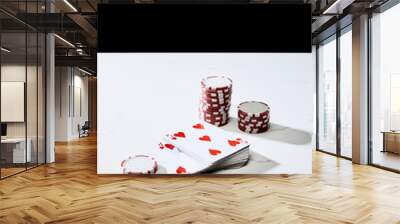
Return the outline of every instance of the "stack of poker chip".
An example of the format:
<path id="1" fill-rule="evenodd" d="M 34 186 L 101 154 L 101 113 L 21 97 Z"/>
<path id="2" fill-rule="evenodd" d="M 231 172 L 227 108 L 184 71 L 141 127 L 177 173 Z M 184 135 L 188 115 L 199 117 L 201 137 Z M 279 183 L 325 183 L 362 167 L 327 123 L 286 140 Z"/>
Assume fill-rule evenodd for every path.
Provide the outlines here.
<path id="1" fill-rule="evenodd" d="M 270 125 L 269 126 L 270 112 L 270 107 L 266 103 L 254 101 L 247 101 L 242 103 L 238 107 L 238 128 L 242 131 L 248 133 L 254 134 L 258 133 L 262 133 L 268 130 Z"/>
<path id="2" fill-rule="evenodd" d="M 201 94 L 199 112 L 199 118 L 210 124 L 217 126 L 221 126 L 226 125 L 229 121 L 229 112 L 231 103 L 232 87 L 232 81 L 230 78 L 223 76 L 210 76 L 201 80 Z"/>

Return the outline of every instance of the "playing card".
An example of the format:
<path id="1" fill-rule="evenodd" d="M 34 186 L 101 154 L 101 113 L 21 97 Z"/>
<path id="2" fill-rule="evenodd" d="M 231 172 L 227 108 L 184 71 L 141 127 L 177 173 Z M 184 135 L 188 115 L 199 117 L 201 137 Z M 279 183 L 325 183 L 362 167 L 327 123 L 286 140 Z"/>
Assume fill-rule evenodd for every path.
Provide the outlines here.
<path id="1" fill-rule="evenodd" d="M 201 172 L 207 169 L 209 167 L 205 164 L 197 161 L 190 157 L 186 154 L 181 152 L 176 146 L 170 143 L 165 141 L 161 141 L 158 146 L 160 151 L 157 158 L 159 169 L 159 171 L 168 174 L 193 174 Z"/>
<path id="2" fill-rule="evenodd" d="M 177 147 L 184 153 L 196 160 L 209 165 L 209 166 L 242 150 L 249 147 L 248 143 L 240 138 L 230 133 L 212 125 L 201 122 L 197 122 L 186 128 L 180 129 L 173 133 L 169 134 L 164 137 L 165 141 L 175 145 Z"/>

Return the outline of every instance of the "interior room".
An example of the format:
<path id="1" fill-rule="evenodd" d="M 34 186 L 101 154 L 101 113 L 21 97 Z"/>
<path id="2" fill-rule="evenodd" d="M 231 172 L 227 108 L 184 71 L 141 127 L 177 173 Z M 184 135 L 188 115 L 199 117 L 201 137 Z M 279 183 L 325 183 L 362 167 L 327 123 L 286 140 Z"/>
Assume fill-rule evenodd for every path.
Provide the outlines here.
<path id="1" fill-rule="evenodd" d="M 400 223 L 400 41 L 400 1 L 393 0 L 199 0 L 1 0 L 0 5 L 0 115 L 1 134 L 0 155 L 0 223 L 328 223 Z"/>
<path id="2" fill-rule="evenodd" d="M 33 29 L 29 29 L 24 32 L 18 31 L 5 32 L 1 34 L 1 42 L 3 47 L 1 53 L 1 131 L 2 135 L 1 146 L 1 178 L 6 177 L 32 168 L 42 164 L 45 162 L 45 86 L 45 76 L 44 72 L 45 58 L 44 47 L 45 43 L 44 34 L 39 33 Z"/>
<path id="3" fill-rule="evenodd" d="M 394 28 L 397 22 L 400 18 L 400 7 L 397 5 L 383 13 L 377 14 L 371 19 L 372 47 L 371 51 L 375 52 L 372 57 L 372 67 L 371 76 L 372 80 L 371 93 L 371 119 L 372 123 L 371 127 L 372 143 L 372 163 L 381 166 L 396 170 L 400 170 L 400 157 L 398 143 L 398 132 L 400 127 L 399 112 L 399 103 L 400 96 L 399 87 L 400 67 L 396 60 L 398 57 L 400 45 L 396 40 L 400 34 Z"/>

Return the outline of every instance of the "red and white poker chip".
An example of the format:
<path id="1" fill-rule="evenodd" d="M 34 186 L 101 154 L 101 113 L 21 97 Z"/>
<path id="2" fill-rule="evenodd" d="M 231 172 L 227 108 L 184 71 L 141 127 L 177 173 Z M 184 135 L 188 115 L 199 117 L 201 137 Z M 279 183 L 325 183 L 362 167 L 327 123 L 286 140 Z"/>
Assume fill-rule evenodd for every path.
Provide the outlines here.
<path id="1" fill-rule="evenodd" d="M 246 114 L 241 111 L 238 111 L 238 118 L 248 121 L 252 121 L 254 122 L 262 120 L 269 119 L 269 111 L 268 114 L 264 114 L 261 116 L 250 116 Z"/>
<path id="2" fill-rule="evenodd" d="M 270 126 L 269 125 L 269 124 L 264 127 L 244 127 L 240 125 L 238 125 L 238 129 L 244 132 L 251 134 L 258 134 L 268 131 Z"/>
<path id="3" fill-rule="evenodd" d="M 229 112 L 231 104 L 232 86 L 232 81 L 230 78 L 223 76 L 210 76 L 201 80 L 201 94 L 199 108 L 199 118 L 206 122 L 218 126 L 226 125 L 229 121 Z"/>
<path id="4" fill-rule="evenodd" d="M 199 106 L 199 110 L 204 111 L 212 112 L 215 111 L 224 112 L 228 112 L 230 109 L 230 104 L 226 105 L 227 106 L 217 105 L 211 105 L 213 106 L 206 105 L 202 103 L 200 103 Z"/>
<path id="5" fill-rule="evenodd" d="M 202 87 L 201 86 L 201 90 L 202 94 L 209 95 L 212 97 L 221 96 L 227 96 L 231 95 L 232 91 L 231 87 L 228 87 L 224 89 L 220 90 L 213 90 Z"/>
<path id="6" fill-rule="evenodd" d="M 240 114 L 240 116 L 249 117 L 262 117 L 269 116 L 270 110 L 270 108 L 268 104 L 262 102 L 256 101 L 247 101 L 239 104 L 237 110 L 238 108 L 238 114 Z"/>
<path id="7" fill-rule="evenodd" d="M 158 168 L 158 164 L 156 160 L 152 157 L 145 155 L 134 155 L 136 156 L 131 156 L 121 162 L 121 167 L 123 171 L 123 174 L 154 174 L 157 172 Z"/>
<path id="8" fill-rule="evenodd" d="M 219 122 L 224 123 L 229 120 L 229 117 L 227 116 L 217 116 L 207 117 L 203 115 L 199 114 L 199 117 L 200 119 L 205 121 L 209 123 L 211 122 L 212 123 Z"/>
<path id="9" fill-rule="evenodd" d="M 202 96 L 202 99 L 201 97 L 200 101 L 205 103 L 206 104 L 213 104 L 224 105 L 228 104 L 231 100 L 230 96 L 229 98 L 215 98 Z"/>
<path id="10" fill-rule="evenodd" d="M 220 91 L 218 90 L 224 91 L 228 91 L 232 89 L 232 80 L 229 78 L 225 76 L 210 76 L 201 80 L 201 85 L 203 89 L 210 91 Z"/>
<path id="11" fill-rule="evenodd" d="M 211 103 L 208 102 L 203 100 L 200 100 L 200 104 L 203 106 L 213 108 L 217 108 L 217 109 L 230 107 L 230 101 Z"/>
<path id="12" fill-rule="evenodd" d="M 225 125 L 229 123 L 229 117 L 227 120 L 223 121 L 214 121 L 205 119 L 204 121 L 215 126 L 220 127 Z"/>
<path id="13" fill-rule="evenodd" d="M 247 101 L 242 103 L 238 107 L 238 128 L 242 131 L 248 133 L 254 134 L 259 133 L 263 133 L 269 129 L 270 111 L 270 107 L 266 103 L 255 101 Z"/>

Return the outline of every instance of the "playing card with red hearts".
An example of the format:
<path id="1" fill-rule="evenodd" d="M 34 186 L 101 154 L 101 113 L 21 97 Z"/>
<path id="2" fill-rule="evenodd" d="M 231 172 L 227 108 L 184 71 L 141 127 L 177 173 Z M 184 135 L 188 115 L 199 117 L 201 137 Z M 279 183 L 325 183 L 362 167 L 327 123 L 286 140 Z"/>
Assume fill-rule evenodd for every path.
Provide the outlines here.
<path id="1" fill-rule="evenodd" d="M 250 146 L 249 143 L 246 141 L 233 134 L 215 126 L 201 122 L 196 122 L 185 128 L 180 129 L 175 132 L 168 134 L 164 137 L 165 141 L 176 146 L 182 152 L 196 160 L 211 165 L 240 151 Z"/>
<path id="2" fill-rule="evenodd" d="M 200 162 L 191 157 L 186 154 L 181 152 L 179 148 L 175 145 L 169 142 L 161 141 L 158 145 L 159 151 L 159 155 L 157 158 L 159 169 L 159 173 L 172 174 L 192 174 L 199 173 L 209 168 L 209 165 Z"/>

